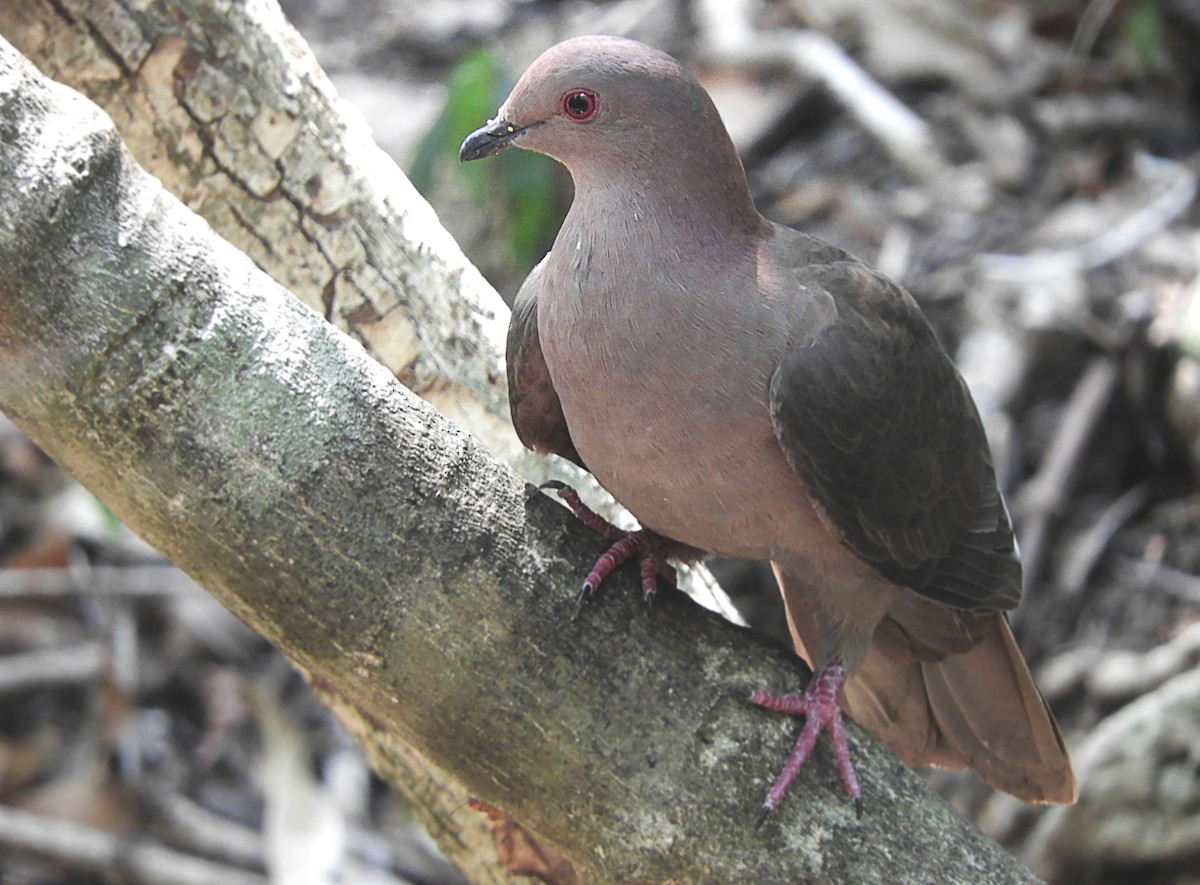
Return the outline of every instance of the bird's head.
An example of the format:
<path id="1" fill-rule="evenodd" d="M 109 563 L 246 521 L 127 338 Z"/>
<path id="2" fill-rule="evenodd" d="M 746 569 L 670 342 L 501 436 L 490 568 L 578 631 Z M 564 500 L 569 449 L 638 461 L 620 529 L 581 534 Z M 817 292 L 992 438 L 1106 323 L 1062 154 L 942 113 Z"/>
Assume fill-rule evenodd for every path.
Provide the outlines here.
<path id="1" fill-rule="evenodd" d="M 687 149 L 687 139 L 728 138 L 715 108 L 702 86 L 672 57 L 634 40 L 603 36 L 584 36 L 557 44 L 535 60 L 516 85 L 494 119 L 467 137 L 459 151 L 462 162 L 491 156 L 513 145 L 547 154 L 577 173 L 588 165 L 611 163 L 637 163 L 660 154 L 667 161 Z"/>

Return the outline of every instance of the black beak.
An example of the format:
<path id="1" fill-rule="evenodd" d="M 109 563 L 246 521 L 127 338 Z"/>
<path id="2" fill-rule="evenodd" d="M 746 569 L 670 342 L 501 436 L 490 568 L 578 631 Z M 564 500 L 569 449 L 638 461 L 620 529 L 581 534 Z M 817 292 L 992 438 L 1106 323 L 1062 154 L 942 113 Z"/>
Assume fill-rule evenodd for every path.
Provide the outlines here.
<path id="1" fill-rule="evenodd" d="M 503 119 L 496 119 L 489 122 L 466 137 L 460 148 L 459 155 L 460 162 L 466 162 L 494 155 L 513 145 L 514 138 L 525 130 L 521 127 L 517 127 Z"/>

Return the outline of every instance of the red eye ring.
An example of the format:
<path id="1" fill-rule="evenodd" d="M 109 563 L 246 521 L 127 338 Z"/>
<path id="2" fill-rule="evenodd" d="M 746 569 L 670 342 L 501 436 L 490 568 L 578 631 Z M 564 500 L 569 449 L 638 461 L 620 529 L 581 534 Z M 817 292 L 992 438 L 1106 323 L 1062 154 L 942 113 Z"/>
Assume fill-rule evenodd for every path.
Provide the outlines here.
<path id="1" fill-rule="evenodd" d="M 588 122 L 595 116 L 599 109 L 599 102 L 595 92 L 589 89 L 571 89 L 562 96 L 561 103 L 562 113 L 568 118 L 576 122 Z"/>

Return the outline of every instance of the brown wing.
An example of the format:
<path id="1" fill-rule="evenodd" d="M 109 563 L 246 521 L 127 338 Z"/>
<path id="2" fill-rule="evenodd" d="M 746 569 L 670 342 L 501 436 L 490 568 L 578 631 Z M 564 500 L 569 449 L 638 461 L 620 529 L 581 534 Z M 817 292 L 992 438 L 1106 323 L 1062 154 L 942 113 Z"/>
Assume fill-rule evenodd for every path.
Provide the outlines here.
<path id="1" fill-rule="evenodd" d="M 557 454 L 586 469 L 573 443 L 541 349 L 537 319 L 537 300 L 540 289 L 541 267 L 540 263 L 525 280 L 514 302 L 507 338 L 506 354 L 510 412 L 518 437 L 526 447 L 543 454 Z"/>
<path id="2" fill-rule="evenodd" d="M 801 328 L 771 379 L 769 397 L 775 431 L 789 460 L 850 548 L 895 583 L 940 602 L 963 609 L 1008 609 L 1019 603 L 1022 574 L 1008 515 L 997 486 L 984 431 L 967 388 L 909 294 L 861 262 L 828 247 L 817 251 L 808 239 L 794 240 L 781 234 L 776 253 L 781 264 L 799 266 L 788 251 L 802 249 L 810 259 L 802 274 L 805 287 L 823 289 L 833 300 L 837 316 L 816 332 Z"/>

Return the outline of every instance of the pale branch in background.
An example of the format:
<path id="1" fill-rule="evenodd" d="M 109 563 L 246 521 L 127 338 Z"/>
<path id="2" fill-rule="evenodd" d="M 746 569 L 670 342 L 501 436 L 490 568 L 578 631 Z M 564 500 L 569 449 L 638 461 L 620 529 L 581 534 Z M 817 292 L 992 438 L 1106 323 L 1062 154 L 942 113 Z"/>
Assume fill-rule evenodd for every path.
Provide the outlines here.
<path id="1" fill-rule="evenodd" d="M 13 0 L 0 5 L 0 32 L 48 75 L 82 91 L 108 112 L 135 158 L 176 196 L 305 303 L 353 335 L 413 390 L 465 425 L 502 458 L 518 452 L 503 397 L 503 338 L 508 309 L 438 222 L 435 212 L 374 142 L 360 114 L 339 99 L 314 57 L 275 3 L 213 4 L 204 0 L 168 0 L 151 4 L 119 0 L 99 4 L 82 0 Z"/>

